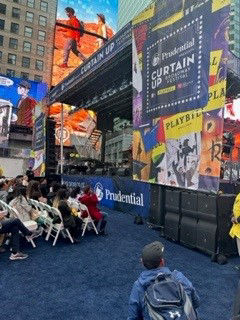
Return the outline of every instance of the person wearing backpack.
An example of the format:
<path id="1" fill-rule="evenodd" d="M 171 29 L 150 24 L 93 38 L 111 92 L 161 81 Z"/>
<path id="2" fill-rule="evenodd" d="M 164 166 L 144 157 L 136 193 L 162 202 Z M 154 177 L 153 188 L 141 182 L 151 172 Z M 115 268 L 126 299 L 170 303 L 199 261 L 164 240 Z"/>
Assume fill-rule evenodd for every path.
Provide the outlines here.
<path id="1" fill-rule="evenodd" d="M 142 263 L 147 270 L 143 271 L 138 279 L 134 284 L 130 296 L 129 303 L 128 320 L 196 320 L 198 319 L 196 311 L 199 305 L 199 298 L 192 284 L 181 272 L 175 271 L 171 272 L 165 265 L 164 258 L 164 245 L 160 242 L 156 241 L 144 247 L 142 253 Z"/>
<path id="2" fill-rule="evenodd" d="M 78 44 L 80 41 L 81 36 L 83 35 L 83 31 L 84 27 L 82 22 L 78 20 L 76 16 L 75 15 L 75 11 L 73 8 L 67 7 L 65 11 L 69 19 L 67 22 L 67 26 L 75 28 L 80 30 L 79 31 L 77 30 L 65 28 L 58 29 L 63 32 L 66 39 L 66 42 L 64 46 L 64 56 L 63 63 L 59 66 L 63 68 L 68 68 L 68 62 L 69 56 L 71 51 L 77 56 L 84 62 L 86 58 L 81 52 L 78 48 Z"/>

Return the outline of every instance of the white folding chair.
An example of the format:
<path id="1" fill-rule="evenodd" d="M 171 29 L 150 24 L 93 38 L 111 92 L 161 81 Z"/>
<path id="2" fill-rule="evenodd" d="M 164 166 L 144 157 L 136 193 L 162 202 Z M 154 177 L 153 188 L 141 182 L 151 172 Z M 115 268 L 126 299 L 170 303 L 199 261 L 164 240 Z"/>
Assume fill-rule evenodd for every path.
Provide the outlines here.
<path id="1" fill-rule="evenodd" d="M 64 227 L 63 221 L 61 213 L 58 209 L 51 207 L 51 211 L 53 215 L 54 216 L 59 217 L 60 221 L 60 223 L 56 224 L 51 223 L 46 238 L 47 242 L 48 241 L 50 236 L 53 236 L 54 238 L 53 246 L 55 246 L 56 243 L 60 233 L 61 232 L 64 238 L 68 237 L 73 244 L 74 242 L 74 241 L 68 229 Z"/>
<path id="2" fill-rule="evenodd" d="M 24 221 L 22 221 L 20 216 L 18 212 L 15 208 L 8 206 L 10 213 L 11 216 L 19 219 L 29 231 L 33 231 L 37 230 L 38 226 L 36 222 L 32 220 Z M 34 248 L 36 247 L 35 243 L 31 237 L 25 236 L 26 240 L 31 243 Z"/>
<path id="3" fill-rule="evenodd" d="M 86 230 L 89 226 L 93 228 L 96 234 L 98 235 L 98 231 L 92 218 L 91 217 L 88 209 L 87 206 L 79 202 L 79 204 L 81 212 L 87 212 L 87 217 L 85 218 L 81 218 L 83 222 L 83 226 L 82 237 L 84 236 Z"/>

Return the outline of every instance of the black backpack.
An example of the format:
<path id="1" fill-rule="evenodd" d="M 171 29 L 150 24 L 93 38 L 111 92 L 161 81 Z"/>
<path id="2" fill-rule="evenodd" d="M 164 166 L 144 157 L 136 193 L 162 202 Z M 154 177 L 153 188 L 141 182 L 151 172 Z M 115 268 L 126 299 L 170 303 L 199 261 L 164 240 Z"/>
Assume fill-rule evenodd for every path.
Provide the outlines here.
<path id="1" fill-rule="evenodd" d="M 152 283 L 148 287 L 145 293 L 145 297 L 144 297 L 147 310 L 151 320 L 197 320 L 197 316 L 192 305 L 192 303 L 181 284 L 175 280 L 174 280 L 172 276 L 168 274 L 164 274 L 160 273 Z"/>

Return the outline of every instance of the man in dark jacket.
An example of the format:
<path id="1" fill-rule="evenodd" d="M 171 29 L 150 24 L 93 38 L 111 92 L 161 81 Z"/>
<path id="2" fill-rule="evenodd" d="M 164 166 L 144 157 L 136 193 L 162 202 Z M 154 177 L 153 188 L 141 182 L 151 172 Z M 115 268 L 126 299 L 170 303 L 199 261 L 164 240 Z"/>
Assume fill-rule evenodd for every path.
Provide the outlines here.
<path id="1" fill-rule="evenodd" d="M 128 320 L 150 320 L 150 317 L 147 311 L 144 301 L 144 295 L 147 288 L 151 283 L 156 278 L 159 273 L 163 273 L 167 275 L 171 275 L 177 282 L 181 283 L 186 293 L 190 298 L 195 309 L 199 306 L 199 298 L 192 284 L 182 273 L 175 270 L 172 273 L 165 265 L 164 258 L 163 260 L 164 247 L 162 243 L 156 241 L 144 247 L 142 253 L 142 262 L 144 266 L 147 270 L 143 271 L 137 281 L 134 283 L 130 297 L 129 304 Z"/>

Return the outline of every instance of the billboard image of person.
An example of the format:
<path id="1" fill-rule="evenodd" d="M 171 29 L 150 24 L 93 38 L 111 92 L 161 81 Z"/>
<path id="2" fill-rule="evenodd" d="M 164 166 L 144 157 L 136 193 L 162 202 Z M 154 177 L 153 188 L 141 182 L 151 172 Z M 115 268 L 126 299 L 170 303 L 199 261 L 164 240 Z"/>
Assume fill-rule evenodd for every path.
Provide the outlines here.
<path id="1" fill-rule="evenodd" d="M 55 86 L 66 77 L 94 53 L 108 41 L 115 33 L 117 26 L 117 22 L 118 0 L 95 0 L 94 2 L 86 4 L 81 0 L 77 0 L 73 2 L 69 0 L 59 0 L 58 2 L 57 17 L 54 52 L 52 79 L 52 85 Z M 91 34 L 99 35 L 101 38 L 97 37 Z"/>
<path id="2" fill-rule="evenodd" d="M 12 108 L 11 123 L 23 126 L 29 127 L 33 127 L 33 118 L 37 102 L 41 101 L 46 95 L 48 91 L 48 87 L 47 84 L 28 80 L 28 81 L 13 77 L 0 76 L 0 105 L 4 105 L 11 106 Z"/>
<path id="3" fill-rule="evenodd" d="M 31 88 L 31 84 L 27 81 L 24 80 L 19 83 L 17 90 L 17 92 L 20 98 L 17 105 L 17 120 L 16 124 L 19 125 L 23 126 L 32 127 L 33 123 L 33 115 L 35 107 L 37 103 L 37 102 L 33 97 L 29 96 L 29 92 Z"/>

